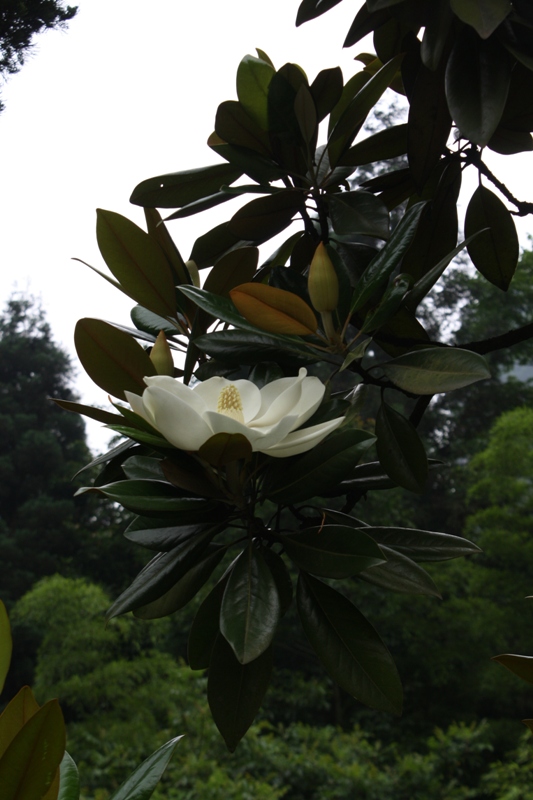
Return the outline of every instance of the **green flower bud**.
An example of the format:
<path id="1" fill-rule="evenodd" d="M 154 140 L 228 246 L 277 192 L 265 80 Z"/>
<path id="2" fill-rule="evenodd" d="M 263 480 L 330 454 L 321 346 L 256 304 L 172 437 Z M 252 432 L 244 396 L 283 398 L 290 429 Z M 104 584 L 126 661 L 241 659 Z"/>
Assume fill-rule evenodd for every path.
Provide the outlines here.
<path id="1" fill-rule="evenodd" d="M 334 311 L 337 307 L 338 301 L 339 287 L 337 275 L 334 267 L 323 242 L 320 242 L 316 250 L 310 265 L 308 277 L 308 289 L 310 298 L 313 305 L 316 310 L 321 313 Z"/>

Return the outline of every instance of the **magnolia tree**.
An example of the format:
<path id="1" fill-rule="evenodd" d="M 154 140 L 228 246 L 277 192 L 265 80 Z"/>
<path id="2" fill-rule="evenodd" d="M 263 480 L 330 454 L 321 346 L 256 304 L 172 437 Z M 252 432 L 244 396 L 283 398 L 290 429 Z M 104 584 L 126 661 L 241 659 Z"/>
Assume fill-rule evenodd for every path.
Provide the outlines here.
<path id="1" fill-rule="evenodd" d="M 483 162 L 485 147 L 507 155 L 533 149 L 533 13 L 527 0 L 366 0 L 348 33 L 347 46 L 373 31 L 376 54 L 359 54 L 360 69 L 344 83 L 340 68 L 324 69 L 310 81 L 301 66 L 289 62 L 277 70 L 265 52 L 245 56 L 237 70 L 237 98 L 220 103 L 208 144 L 221 163 L 148 179 L 135 188 L 130 201 L 145 208 L 146 231 L 115 212 L 98 210 L 97 239 L 110 274 L 102 276 L 134 301 L 131 327 L 85 318 L 76 326 L 75 341 L 81 363 L 94 381 L 113 398 L 114 412 L 58 400 L 63 407 L 102 421 L 122 438 L 118 445 L 92 463 L 102 469 L 92 488 L 136 514 L 124 536 L 155 554 L 108 611 L 109 618 L 132 611 L 140 619 L 157 619 L 185 606 L 211 580 L 211 586 L 191 623 L 188 656 L 192 669 L 208 669 L 208 698 L 213 717 L 231 751 L 255 718 L 270 679 L 276 628 L 294 599 L 306 637 L 330 676 L 347 692 L 373 708 L 399 713 L 402 706 L 401 683 L 391 655 L 371 624 L 342 592 L 342 580 L 357 578 L 391 591 L 438 595 L 435 583 L 420 564 L 475 553 L 477 546 L 450 534 L 364 523 L 358 503 L 368 492 L 398 486 L 421 493 L 431 466 L 416 429 L 432 396 L 490 377 L 482 354 L 533 336 L 533 325 L 507 332 L 491 340 L 451 344 L 431 339 L 416 313 L 452 260 L 465 247 L 483 277 L 506 291 L 518 262 L 518 242 L 512 215 L 530 213 L 532 206 L 516 199 Z M 164 222 L 193 215 L 246 194 L 252 195 L 232 217 L 198 238 L 185 261 Z M 408 99 L 409 121 L 360 139 L 367 117 L 389 88 Z M 466 240 L 458 243 L 457 199 L 464 169 L 478 170 L 479 184 L 468 203 L 464 225 Z M 380 399 L 374 427 L 362 426 L 358 403 L 365 388 Z M 340 0 L 303 0 L 298 13 L 298 24 L 327 11 Z M 406 163 L 360 183 L 357 175 L 404 154 Z M 274 253 L 257 249 L 285 230 L 288 235 Z M 163 220 L 157 209 L 176 209 Z"/>

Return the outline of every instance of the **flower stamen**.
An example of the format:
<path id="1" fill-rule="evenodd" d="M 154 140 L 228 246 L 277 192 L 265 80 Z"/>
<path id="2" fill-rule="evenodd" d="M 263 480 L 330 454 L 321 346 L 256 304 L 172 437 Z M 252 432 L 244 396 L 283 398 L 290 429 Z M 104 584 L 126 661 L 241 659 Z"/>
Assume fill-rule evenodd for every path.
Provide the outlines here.
<path id="1" fill-rule="evenodd" d="M 219 395 L 217 407 L 217 412 L 230 417 L 241 423 L 244 423 L 244 419 L 242 402 L 240 394 L 236 386 L 232 384 L 223 388 Z"/>

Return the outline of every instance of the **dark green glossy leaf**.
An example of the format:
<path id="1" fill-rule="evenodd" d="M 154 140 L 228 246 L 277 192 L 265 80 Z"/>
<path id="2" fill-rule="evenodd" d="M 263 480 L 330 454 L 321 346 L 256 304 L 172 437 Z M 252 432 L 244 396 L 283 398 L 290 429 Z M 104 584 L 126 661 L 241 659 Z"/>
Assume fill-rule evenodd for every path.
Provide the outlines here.
<path id="1" fill-rule="evenodd" d="M 358 12 L 349 30 L 343 45 L 345 47 L 350 47 L 365 36 L 386 23 L 390 16 L 386 9 L 382 9 L 371 14 L 370 13 L 365 2 Z"/>
<path id="2" fill-rule="evenodd" d="M 402 60 L 403 54 L 392 59 L 387 63 L 373 76 L 365 84 L 355 96 L 338 120 L 328 140 L 328 150 L 331 164 L 336 165 L 341 155 L 350 145 L 361 128 L 368 114 L 381 97 L 396 75 Z"/>
<path id="3" fill-rule="evenodd" d="M 429 574 L 415 562 L 403 554 L 383 545 L 382 550 L 387 559 L 385 563 L 368 569 L 360 573 L 358 577 L 370 583 L 395 592 L 413 594 L 419 594 L 428 596 L 441 597 L 434 582 Z"/>
<path id="4" fill-rule="evenodd" d="M 177 208 L 211 195 L 219 190 L 221 186 L 231 184 L 240 177 L 242 171 L 229 164 L 216 165 L 158 176 L 144 181 L 137 185 L 130 198 L 131 203 L 152 208 Z"/>
<path id="5" fill-rule="evenodd" d="M 253 333 L 248 331 L 228 330 L 205 335 L 195 339 L 195 343 L 200 350 L 215 358 L 219 358 L 231 364 L 241 364 L 254 365 L 262 362 L 275 360 L 281 365 L 289 367 L 304 366 L 319 360 L 337 363 L 338 359 L 328 354 L 326 358 L 322 352 L 311 348 L 295 337 L 257 332 Z"/>
<path id="6" fill-rule="evenodd" d="M 150 334 L 156 337 L 161 330 L 166 334 L 170 336 L 175 336 L 179 334 L 180 330 L 175 323 L 173 324 L 164 318 L 139 305 L 131 309 L 130 315 L 133 323 L 139 330 Z"/>
<path id="7" fill-rule="evenodd" d="M 116 397 L 125 400 L 125 390 L 141 395 L 145 388 L 144 377 L 156 375 L 155 368 L 146 352 L 132 337 L 104 321 L 85 317 L 77 322 L 74 339 L 78 356 L 84 368 L 94 382 L 103 389 Z"/>
<path id="8" fill-rule="evenodd" d="M 380 462 L 388 475 L 400 486 L 414 492 L 422 492 L 426 483 L 428 471 L 428 463 L 424 446 L 415 428 L 409 420 L 383 401 L 376 417 L 377 454 Z"/>
<path id="9" fill-rule="evenodd" d="M 446 74 L 446 95 L 450 112 L 462 135 L 482 147 L 489 142 L 500 122 L 508 94 L 511 76 L 511 61 L 505 49 L 494 37 L 485 41 L 480 39 L 469 26 L 465 26 L 458 35 L 447 65 Z"/>
<path id="10" fill-rule="evenodd" d="M 228 144 L 246 148 L 268 158 L 271 153 L 270 144 L 267 133 L 260 128 L 238 101 L 226 101 L 219 105 L 216 115 L 215 126 L 216 133 L 222 140 Z M 225 181 L 222 183 L 230 183 L 233 181 Z"/>
<path id="11" fill-rule="evenodd" d="M 329 578 L 346 578 L 385 561 L 383 554 L 373 539 L 360 530 L 356 532 L 351 527 L 327 524 L 320 527 L 306 530 L 300 533 L 281 536 L 284 548 L 289 556 L 299 568 L 318 576 Z"/>
<path id="12" fill-rule="evenodd" d="M 173 449 L 173 446 L 162 437 L 137 428 L 129 427 L 125 425 L 115 425 L 107 425 L 106 427 L 122 436 L 126 437 L 142 444 L 149 445 L 157 449 Z"/>
<path id="13" fill-rule="evenodd" d="M 257 181 L 260 185 L 283 178 L 286 173 L 282 168 L 269 158 L 261 155 L 248 147 L 227 144 L 215 133 L 209 138 L 208 143 L 213 151 L 239 169 L 253 180 Z"/>
<path id="14" fill-rule="evenodd" d="M 109 269 L 129 296 L 154 313 L 164 316 L 174 316 L 176 312 L 175 305 L 173 301 L 174 285 L 171 269 L 163 251 L 157 242 L 151 236 L 125 217 L 114 212 L 97 209 L 97 240 L 100 251 Z"/>
<path id="15" fill-rule="evenodd" d="M 468 25 L 474 28 L 482 39 L 487 39 L 512 11 L 512 4 L 509 0 L 469 0 L 450 0 L 451 9 L 459 18 Z"/>
<path id="16" fill-rule="evenodd" d="M 149 800 L 153 793 L 171 758 L 175 748 L 182 736 L 178 736 L 167 742 L 150 756 L 138 767 L 134 771 L 111 797 L 109 800 Z"/>
<path id="17" fill-rule="evenodd" d="M 144 213 L 149 235 L 158 243 L 164 254 L 172 271 L 174 284 L 189 282 L 189 275 L 183 259 L 168 231 L 157 209 L 144 207 Z"/>
<path id="18" fill-rule="evenodd" d="M 330 136 L 336 124 L 349 105 L 352 100 L 370 79 L 370 74 L 362 70 L 351 77 L 343 88 L 341 96 L 334 108 L 332 109 L 328 123 L 328 137 Z M 327 145 L 324 150 L 327 152 Z"/>
<path id="19" fill-rule="evenodd" d="M 125 530 L 124 534 L 125 538 L 143 547 L 160 552 L 167 552 L 184 542 L 184 541 L 204 532 L 209 528 L 213 528 L 212 523 L 199 523 L 195 524 L 159 527 L 152 527 L 156 521 L 152 518 L 138 518 Z M 137 527 L 139 519 L 144 519 L 144 525 L 141 529 Z"/>
<path id="20" fill-rule="evenodd" d="M 407 153 L 407 123 L 387 128 L 374 134 L 359 142 L 346 151 L 339 161 L 339 165 L 359 166 L 398 157 Z"/>
<path id="21" fill-rule="evenodd" d="M 380 368 L 391 381 L 402 390 L 421 395 L 439 393 L 461 388 L 479 380 L 487 379 L 491 376 L 483 356 L 473 352 L 456 348 L 445 348 L 431 347 L 406 353 L 391 361 L 380 364 Z"/>
<path id="22" fill-rule="evenodd" d="M 58 700 L 51 700 L 44 705 L 34 714 L 27 721 L 9 744 L 0 760 L 0 785 L 2 789 L 2 800 L 41 800 L 51 785 L 65 752 L 65 726 Z"/>
<path id="23" fill-rule="evenodd" d="M 533 683 L 533 656 L 528 656 L 509 654 L 503 654 L 501 655 L 492 657 L 492 660 L 496 661 L 526 682 Z"/>
<path id="24" fill-rule="evenodd" d="M 375 440 L 373 436 L 365 431 L 344 428 L 334 432 L 326 439 L 307 453 L 278 465 L 272 467 L 265 480 L 264 495 L 276 503 L 298 503 L 318 495 L 341 482 L 344 477 L 350 472 L 368 448 Z"/>
<path id="25" fill-rule="evenodd" d="M 68 752 L 65 752 L 60 765 L 60 782 L 57 800 L 79 800 L 80 796 L 80 784 L 78 770 L 76 764 Z"/>
<path id="26" fill-rule="evenodd" d="M 470 237 L 455 248 L 418 280 L 409 292 L 406 298 L 405 305 L 406 309 L 414 313 L 419 304 L 426 296 L 441 276 L 448 265 L 459 252 L 470 242 L 472 237 Z"/>
<path id="27" fill-rule="evenodd" d="M 263 242 L 279 233 L 289 225 L 294 215 L 303 208 L 304 198 L 302 192 L 291 190 L 281 190 L 275 194 L 270 195 L 250 201 L 237 212 L 228 223 L 228 229 L 230 233 L 241 238 L 258 242 Z"/>
<path id="28" fill-rule="evenodd" d="M 130 585 L 115 601 L 108 610 L 106 614 L 106 620 L 144 606 L 160 598 L 167 592 L 193 567 L 203 560 L 204 554 L 214 534 L 214 529 L 209 529 L 203 533 L 189 539 L 175 547 L 169 552 L 159 553 L 143 568 Z"/>
<path id="29" fill-rule="evenodd" d="M 231 289 L 243 283 L 251 281 L 257 268 L 259 251 L 256 247 L 241 247 L 230 252 L 217 261 L 204 283 L 203 290 L 226 297 Z"/>
<path id="30" fill-rule="evenodd" d="M 121 416 L 95 407 L 85 405 L 71 401 L 62 400 L 53 398 L 54 402 L 62 408 L 68 411 L 78 413 L 105 424 L 113 424 L 122 420 Z"/>
<path id="31" fill-rule="evenodd" d="M 278 266 L 284 266 L 289 259 L 297 242 L 302 238 L 304 232 L 298 231 L 292 235 L 263 262 L 260 269 L 260 274 L 262 275 L 271 269 Z"/>
<path id="32" fill-rule="evenodd" d="M 231 646 L 239 663 L 247 664 L 258 658 L 271 644 L 280 616 L 280 602 L 275 581 L 259 551 L 251 543 L 237 559 L 229 576 L 222 602 L 220 618 L 220 626 L 221 632 Z"/>
<path id="33" fill-rule="evenodd" d="M 437 70 L 440 63 L 450 32 L 453 20 L 453 14 L 451 10 L 449 0 L 433 0 L 427 7 L 427 14 L 428 14 L 420 51 L 421 58 L 423 63 L 428 69 Z"/>
<path id="34" fill-rule="evenodd" d="M 406 528 L 386 527 L 364 527 L 364 532 L 373 537 L 379 545 L 391 548 L 416 561 L 441 561 L 473 554 L 481 552 L 477 546 L 468 540 L 462 537 L 444 533 Z M 353 522 L 359 523 L 358 519 Z"/>
<path id="35" fill-rule="evenodd" d="M 280 605 L 280 616 L 283 616 L 289 608 L 292 602 L 293 590 L 291 577 L 289 572 L 282 557 L 271 549 L 265 549 L 261 551 L 264 560 L 273 577 L 277 589 Z"/>
<path id="36" fill-rule="evenodd" d="M 305 144 L 314 146 L 318 132 L 318 121 L 317 112 L 314 100 L 309 88 L 306 84 L 302 84 L 296 94 L 294 105 L 294 110 L 300 129 L 301 134 Z"/>
<path id="37" fill-rule="evenodd" d="M 343 77 L 341 67 L 327 69 L 320 71 L 309 88 L 314 100 L 317 112 L 319 122 L 323 120 L 332 110 L 340 99 L 343 88 Z"/>
<path id="38" fill-rule="evenodd" d="M 188 640 L 188 657 L 189 665 L 193 670 L 208 669 L 214 645 L 220 632 L 220 612 L 223 596 L 229 575 L 229 569 L 202 602 L 196 614 L 191 627 Z"/>
<path id="39" fill-rule="evenodd" d="M 369 333 L 377 330 L 384 325 L 396 314 L 408 292 L 412 282 L 412 277 L 402 273 L 396 277 L 384 293 L 378 306 L 368 312 L 365 318 L 363 325 L 360 329 L 361 333 Z"/>
<path id="40" fill-rule="evenodd" d="M 225 554 L 226 549 L 220 545 L 210 543 L 203 558 L 182 576 L 165 594 L 149 603 L 134 609 L 134 616 L 143 619 L 153 619 L 165 617 L 186 606 L 204 585 L 220 562 Z"/>
<path id="41" fill-rule="evenodd" d="M 210 479 L 208 472 L 196 457 L 191 456 L 181 451 L 175 450 L 163 460 L 161 465 L 164 477 L 169 483 L 186 492 L 209 498 L 223 496 L 220 490 Z"/>
<path id="42" fill-rule="evenodd" d="M 298 608 L 304 631 L 315 651 L 330 675 L 344 690 L 365 704 L 374 708 L 400 714 L 402 706 L 402 688 L 396 668 L 389 652 L 372 626 L 355 607 L 344 596 L 315 578 L 301 573 L 299 578 L 297 594 Z"/>
<path id="43" fill-rule="evenodd" d="M 321 15 L 338 4 L 342 0 L 302 0 L 298 9 L 296 24 L 297 27 L 304 23 Z"/>
<path id="44" fill-rule="evenodd" d="M 528 131 L 522 131 L 508 130 L 500 126 L 493 135 L 487 145 L 492 151 L 505 155 L 509 155 L 533 150 L 533 138 Z"/>
<path id="45" fill-rule="evenodd" d="M 247 664 L 239 664 L 232 649 L 223 636 L 219 633 L 212 651 L 208 677 L 208 701 L 213 718 L 229 750 L 233 752 L 253 721 L 260 707 L 269 683 L 272 670 L 272 648 L 268 648 L 259 658 Z"/>
<path id="46" fill-rule="evenodd" d="M 268 130 L 268 111 L 267 106 L 268 88 L 275 71 L 269 64 L 262 59 L 247 55 L 240 62 L 237 72 L 237 92 L 239 101 L 251 118 L 264 130 Z"/>
<path id="47" fill-rule="evenodd" d="M 465 235 L 470 236 L 479 231 L 488 228 L 468 243 L 468 253 L 479 272 L 489 281 L 505 292 L 508 288 L 517 266 L 519 254 L 519 243 L 515 225 L 510 213 L 502 201 L 490 190 L 480 184 L 473 194 L 467 208 L 465 220 Z"/>
<path id="48" fill-rule="evenodd" d="M 421 66 L 409 97 L 408 136 L 408 156 L 411 175 L 418 190 L 422 190 L 446 149 L 447 142 L 450 134 L 452 122 L 446 99 L 442 69 L 435 72 Z"/>
<path id="49" fill-rule="evenodd" d="M 389 239 L 389 215 L 386 207 L 379 198 L 368 192 L 358 190 L 333 194 L 329 198 L 329 211 L 334 232 L 340 235 L 361 234 L 383 239 Z"/>
<path id="50" fill-rule="evenodd" d="M 425 203 L 417 203 L 407 211 L 395 229 L 389 241 L 373 259 L 365 270 L 356 286 L 352 300 L 350 314 L 358 310 L 368 302 L 376 292 L 386 284 L 390 276 L 401 260 L 406 250 L 414 237 Z"/>
<path id="51" fill-rule="evenodd" d="M 195 498 L 185 498 L 171 484 L 150 480 L 126 480 L 107 485 L 78 490 L 77 495 L 89 491 L 93 491 L 103 494 L 111 500 L 136 513 L 142 513 L 155 511 L 169 513 L 174 512 L 195 517 L 196 513 L 201 519 L 184 520 L 184 525 L 189 522 L 204 521 L 206 515 L 218 508 L 218 504 L 213 502 Z"/>
<path id="52" fill-rule="evenodd" d="M 256 385 L 260 389 L 267 384 L 273 381 L 284 377 L 284 373 L 276 362 L 262 362 L 262 363 L 255 365 L 250 371 L 248 379 Z"/>
<path id="53" fill-rule="evenodd" d="M 128 479 L 140 479 L 164 481 L 165 477 L 161 467 L 162 459 L 144 456 L 135 455 L 128 458 L 122 463 L 122 468 Z"/>
<path id="54" fill-rule="evenodd" d="M 232 194 L 228 192 L 224 192 L 220 191 L 199 200 L 193 202 L 182 207 L 177 211 L 164 218 L 166 222 L 187 217 L 215 207 L 232 199 Z"/>
<path id="55" fill-rule="evenodd" d="M 228 222 L 219 225 L 198 238 L 194 244 L 190 257 L 197 265 L 199 269 L 202 269 L 211 266 L 224 255 L 235 248 L 254 243 L 251 241 L 246 241 L 242 240 L 228 230 Z"/>

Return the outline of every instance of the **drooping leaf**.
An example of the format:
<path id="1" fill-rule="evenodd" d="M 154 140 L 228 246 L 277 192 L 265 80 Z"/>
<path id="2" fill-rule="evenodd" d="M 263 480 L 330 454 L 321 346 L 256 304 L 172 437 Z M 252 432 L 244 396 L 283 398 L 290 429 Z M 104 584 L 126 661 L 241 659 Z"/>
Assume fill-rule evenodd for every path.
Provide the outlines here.
<path id="1" fill-rule="evenodd" d="M 109 269 L 130 297 L 151 311 L 164 317 L 175 315 L 176 309 L 173 301 L 174 291 L 174 282 L 170 267 L 163 251 L 157 242 L 151 236 L 125 217 L 114 212 L 97 209 L 97 240 L 100 251 Z"/>
<path id="2" fill-rule="evenodd" d="M 505 155 L 509 155 L 533 150 L 533 138 L 529 132 L 523 131 L 508 130 L 501 126 L 499 126 L 489 141 L 487 147 L 493 151 Z"/>
<path id="3" fill-rule="evenodd" d="M 298 9 L 296 24 L 297 27 L 304 23 L 321 15 L 338 4 L 342 0 L 302 0 Z"/>
<path id="4" fill-rule="evenodd" d="M 414 561 L 401 553 L 382 545 L 382 550 L 387 559 L 384 563 L 360 572 L 358 577 L 370 583 L 395 592 L 440 597 L 439 591 L 430 575 Z"/>
<path id="5" fill-rule="evenodd" d="M 289 291 L 258 283 L 246 283 L 232 289 L 229 293 L 232 301 L 242 316 L 258 328 L 270 333 L 290 335 L 315 335 L 318 325 L 313 311 L 308 304 L 297 295 Z"/>
<path id="6" fill-rule="evenodd" d="M 272 669 L 272 647 L 268 648 L 256 659 L 246 664 L 242 664 L 237 660 L 231 647 L 223 636 L 219 633 L 211 654 L 208 681 L 208 701 L 213 718 L 229 750 L 233 752 L 253 721 L 260 707 L 269 682 Z"/>
<path id="7" fill-rule="evenodd" d="M 415 428 L 408 419 L 386 403 L 382 402 L 376 418 L 377 451 L 380 462 L 389 476 L 400 486 L 414 492 L 422 492 L 426 483 L 428 472 L 428 463 L 424 446 Z"/>
<path id="8" fill-rule="evenodd" d="M 220 164 L 211 166 L 158 176 L 141 182 L 134 190 L 130 199 L 131 203 L 152 208 L 177 208 L 211 195 L 219 190 L 222 185 L 230 185 L 241 176 L 242 171 L 229 164 Z"/>
<path id="9" fill-rule="evenodd" d="M 329 578 L 346 578 L 384 561 L 383 554 L 373 539 L 361 531 L 354 532 L 353 528 L 345 526 L 328 524 L 320 527 L 306 530 L 296 534 L 289 534 L 281 537 L 285 551 L 298 567 L 314 575 Z"/>
<path id="10" fill-rule="evenodd" d="M 446 149 L 447 142 L 450 134 L 452 122 L 446 99 L 442 70 L 432 71 L 421 66 L 409 97 L 408 138 L 408 156 L 411 175 L 418 190 L 422 191 L 425 185 Z"/>
<path id="11" fill-rule="evenodd" d="M 182 735 L 180 735 L 167 742 L 150 756 L 138 767 L 134 771 L 111 797 L 110 800 L 147 800 L 151 797 L 173 754 L 174 750 Z"/>
<path id="12" fill-rule="evenodd" d="M 339 160 L 339 165 L 358 166 L 399 157 L 407 153 L 407 124 L 401 124 L 390 127 L 378 132 L 355 144 L 344 153 Z"/>
<path id="13" fill-rule="evenodd" d="M 476 545 L 462 537 L 450 534 L 406 528 L 384 527 L 372 527 L 368 526 L 364 528 L 364 532 L 373 537 L 379 545 L 391 548 L 398 552 L 403 554 L 416 561 L 441 561 L 482 552 Z M 357 528 L 359 521 L 355 519 Z"/>
<path id="14" fill-rule="evenodd" d="M 510 213 L 502 201 L 490 190 L 480 184 L 472 195 L 467 208 L 465 220 L 465 235 L 470 236 L 478 232 L 484 231 L 468 243 L 468 252 L 475 266 L 486 279 L 504 291 L 508 289 L 517 266 L 519 254 L 519 243 L 515 225 Z"/>
<path id="15" fill-rule="evenodd" d="M 533 683 L 533 656 L 527 656 L 511 654 L 503 654 L 492 658 L 492 659 L 508 669 L 523 680 L 529 683 Z"/>
<path id="16" fill-rule="evenodd" d="M 185 497 L 171 485 L 165 482 L 150 480 L 127 480 L 93 488 L 89 486 L 89 491 L 95 491 L 104 495 L 114 502 L 119 503 L 129 510 L 139 513 L 153 512 L 176 513 L 183 517 L 183 523 L 206 521 L 219 505 L 215 502 L 202 499 Z M 79 495 L 88 490 L 78 490 Z"/>
<path id="17" fill-rule="evenodd" d="M 307 453 L 280 465 L 276 464 L 267 475 L 263 491 L 266 497 L 277 503 L 297 503 L 308 499 L 338 484 L 354 467 L 368 448 L 376 439 L 365 430 L 343 429 L 334 432 L 326 439 Z"/>
<path id="18" fill-rule="evenodd" d="M 128 527 L 124 533 L 125 538 L 143 547 L 160 552 L 167 552 L 186 540 L 198 534 L 205 532 L 209 527 L 214 527 L 209 523 L 201 523 L 186 525 L 177 525 L 165 527 L 150 527 L 158 521 L 151 518 L 138 517 Z"/>
<path id="19" fill-rule="evenodd" d="M 479 380 L 490 378 L 490 373 L 482 356 L 474 352 L 457 348 L 445 348 L 431 347 L 410 352 L 395 359 L 380 365 L 385 375 L 399 388 L 419 395 L 439 393 L 461 388 Z"/>
<path id="20" fill-rule="evenodd" d="M 431 70 L 437 70 L 441 60 L 450 32 L 453 20 L 453 14 L 451 10 L 449 0 L 433 0 L 427 7 L 427 15 L 425 28 L 420 51 L 421 58 L 424 65 Z"/>
<path id="21" fill-rule="evenodd" d="M 271 549 L 263 549 L 262 554 L 263 558 L 275 582 L 280 604 L 280 616 L 283 616 L 289 608 L 292 602 L 293 590 L 291 577 L 283 558 Z"/>
<path id="22" fill-rule="evenodd" d="M 229 576 L 222 601 L 220 617 L 220 631 L 231 646 L 239 663 L 248 664 L 263 654 L 271 644 L 280 616 L 280 602 L 275 581 L 258 549 L 250 544 L 237 559 Z"/>
<path id="23" fill-rule="evenodd" d="M 372 626 L 349 600 L 328 585 L 302 572 L 299 577 L 297 596 L 299 614 L 306 635 L 318 656 L 333 679 L 347 692 L 365 704 L 374 708 L 400 714 L 402 706 L 402 687 L 392 657 Z"/>
<path id="24" fill-rule="evenodd" d="M 331 220 L 334 232 L 340 235 L 361 234 L 387 240 L 389 236 L 389 216 L 387 208 L 379 198 L 369 192 L 357 190 L 354 191 L 332 194 L 328 201 Z"/>
<path id="25" fill-rule="evenodd" d="M 500 122 L 508 94 L 511 77 L 511 61 L 505 49 L 494 37 L 485 41 L 479 38 L 469 26 L 465 26 L 458 34 L 447 65 L 445 83 L 448 106 L 452 117 L 459 128 L 462 136 L 480 146 L 487 145 Z"/>
<path id="26" fill-rule="evenodd" d="M 115 601 L 108 610 L 105 617 L 109 620 L 114 617 L 142 607 L 162 597 L 167 592 L 194 566 L 202 559 L 210 541 L 213 537 L 215 531 L 209 530 L 189 539 L 174 548 L 169 552 L 159 553 L 143 568 L 130 585 Z"/>
<path id="27" fill-rule="evenodd" d="M 224 432 L 220 432 L 210 437 L 199 449 L 198 454 L 200 458 L 218 468 L 239 460 L 249 460 L 252 454 L 252 447 L 250 441 L 241 433 L 232 434 Z"/>
<path id="28" fill-rule="evenodd" d="M 203 558 L 195 564 L 166 592 L 158 598 L 144 605 L 135 608 L 133 613 L 135 617 L 142 619 L 155 619 L 165 617 L 186 606 L 190 601 L 202 588 L 222 559 L 225 553 L 225 548 L 214 543 L 210 543 Z"/>
<path id="29" fill-rule="evenodd" d="M 2 789 L 2 800 L 41 800 L 53 782 L 65 751 L 65 726 L 58 700 L 51 700 L 31 716 L 9 744 L 0 760 L 0 785 Z"/>
<path id="30" fill-rule="evenodd" d="M 104 321 L 90 318 L 85 318 L 78 321 L 75 330 L 74 340 L 78 356 L 84 368 L 94 382 L 103 389 L 116 397 L 125 400 L 125 390 L 141 395 L 145 388 L 144 377 L 156 375 L 155 368 L 146 352 L 132 337 Z"/>
<path id="31" fill-rule="evenodd" d="M 197 611 L 189 633 L 187 652 L 189 665 L 194 670 L 205 669 L 209 667 L 212 651 L 220 631 L 220 612 L 222 601 L 230 570 L 228 569 L 225 574 L 219 581 L 203 601 Z"/>
<path id="32" fill-rule="evenodd" d="M 6 678 L 8 673 L 11 660 L 12 648 L 12 640 L 9 620 L 4 603 L 0 599 L 0 693 L 2 692 Z"/>

